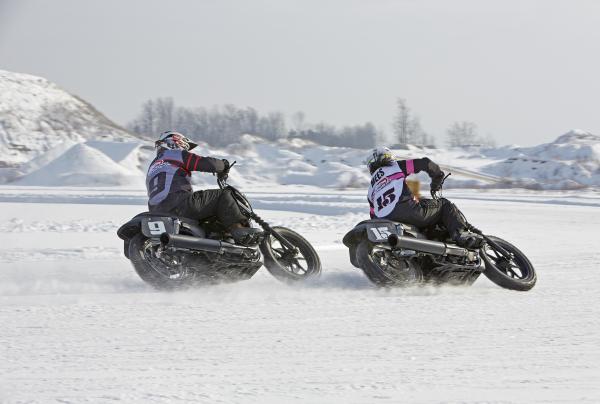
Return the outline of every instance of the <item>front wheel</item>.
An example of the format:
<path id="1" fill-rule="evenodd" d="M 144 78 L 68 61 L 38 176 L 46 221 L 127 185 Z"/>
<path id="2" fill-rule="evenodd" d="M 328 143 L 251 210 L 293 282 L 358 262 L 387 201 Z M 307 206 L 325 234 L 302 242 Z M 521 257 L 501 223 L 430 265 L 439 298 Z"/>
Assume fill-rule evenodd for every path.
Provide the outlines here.
<path id="1" fill-rule="evenodd" d="M 480 254 L 485 264 L 485 271 L 482 273 L 493 282 L 502 287 L 507 289 L 521 291 L 527 291 L 533 288 L 537 280 L 537 276 L 534 267 L 526 256 L 512 244 L 502 239 L 492 236 L 487 236 L 492 242 L 497 244 L 509 254 L 508 258 L 500 253 L 489 243 L 485 243 L 480 250 Z"/>
<path id="2" fill-rule="evenodd" d="M 274 231 L 295 247 L 296 252 L 290 251 L 283 246 L 279 240 L 272 234 L 268 235 L 261 244 L 260 248 L 264 258 L 264 264 L 268 271 L 276 278 L 281 281 L 288 282 L 296 282 L 319 276 L 321 272 L 321 263 L 317 253 L 309 242 L 299 234 L 292 230 L 284 227 L 273 227 Z"/>

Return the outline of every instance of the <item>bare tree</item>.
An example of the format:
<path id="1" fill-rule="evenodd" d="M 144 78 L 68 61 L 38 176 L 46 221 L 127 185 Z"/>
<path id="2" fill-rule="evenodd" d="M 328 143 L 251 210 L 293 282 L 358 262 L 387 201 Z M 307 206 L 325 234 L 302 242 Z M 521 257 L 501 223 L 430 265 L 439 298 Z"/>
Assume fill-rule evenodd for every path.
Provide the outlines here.
<path id="1" fill-rule="evenodd" d="M 173 130 L 174 118 L 174 103 L 171 97 L 165 98 L 159 98 L 155 101 L 154 105 L 156 118 L 156 132 L 163 132 L 169 130 Z"/>
<path id="2" fill-rule="evenodd" d="M 409 143 L 416 145 L 425 145 L 428 136 L 422 128 L 420 121 L 420 119 L 416 116 L 410 118 L 408 129 L 407 137 Z"/>
<path id="3" fill-rule="evenodd" d="M 406 144 L 410 141 L 409 137 L 411 122 L 411 114 L 410 110 L 407 105 L 406 100 L 402 98 L 398 98 L 397 103 L 396 112 L 393 123 L 393 130 L 395 135 L 397 139 L 400 144 Z"/>
<path id="4" fill-rule="evenodd" d="M 486 133 L 485 137 L 481 139 L 481 142 L 484 146 L 489 147 L 491 148 L 496 147 L 496 142 L 490 132 Z"/>
<path id="5" fill-rule="evenodd" d="M 296 132 L 301 132 L 305 130 L 306 125 L 305 121 L 306 117 L 305 113 L 301 111 L 297 111 L 297 112 L 293 114 L 291 118 L 292 122 L 292 129 Z"/>
<path id="6" fill-rule="evenodd" d="M 285 125 L 285 118 L 282 112 L 271 112 L 265 117 L 260 118 L 258 122 L 259 134 L 263 137 L 269 140 L 276 140 L 284 137 L 287 135 Z"/>
<path id="7" fill-rule="evenodd" d="M 478 138 L 477 131 L 477 126 L 475 123 L 468 121 L 457 121 L 452 124 L 447 130 L 447 137 L 449 146 L 457 146 L 468 145 L 476 143 Z"/>

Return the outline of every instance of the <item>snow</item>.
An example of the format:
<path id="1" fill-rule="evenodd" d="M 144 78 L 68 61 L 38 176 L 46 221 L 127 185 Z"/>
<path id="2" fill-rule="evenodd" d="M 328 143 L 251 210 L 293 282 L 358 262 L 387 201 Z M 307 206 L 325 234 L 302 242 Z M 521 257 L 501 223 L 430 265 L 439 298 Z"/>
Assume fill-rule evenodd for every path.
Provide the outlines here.
<path id="1" fill-rule="evenodd" d="M 23 178 L 16 180 L 14 184 L 27 185 L 64 185 L 71 186 L 76 185 L 87 186 L 100 185 L 109 186 L 130 185 L 143 183 L 144 178 L 141 172 L 136 173 L 119 164 L 100 151 L 91 147 L 84 143 L 78 143 L 47 164 L 29 174 Z"/>
<path id="2" fill-rule="evenodd" d="M 374 288 L 360 271 L 351 266 L 342 235 L 369 215 L 364 196 L 370 179 L 362 163 L 368 150 L 321 146 L 298 138 L 270 142 L 246 134 L 227 148 L 215 148 L 201 142 L 196 153 L 238 161 L 229 179 L 247 193 L 258 213 L 271 224 L 292 227 L 311 241 L 323 260 L 323 277 L 295 287 L 279 283 L 263 269 L 249 281 L 172 293 L 157 292 L 141 282 L 124 256 L 116 228 L 146 207 L 145 171 L 154 154 L 152 145 L 124 131 L 84 101 L 43 78 L 0 70 L 0 263 L 0 403 L 103 402 L 150 403 L 204 402 L 327 403 L 403 402 L 600 403 L 600 308 L 598 298 L 600 252 L 597 235 L 600 219 L 600 137 L 580 129 L 569 131 L 554 141 L 534 147 L 401 148 L 393 151 L 401 158 L 429 157 L 450 173 L 444 196 L 454 200 L 474 225 L 516 244 L 532 261 L 540 277 L 534 290 L 523 294 L 503 290 L 482 277 L 471 288 L 432 287 L 383 290 Z M 194 174 L 195 186 L 216 187 L 213 175 Z M 428 184 L 423 172 L 415 177 Z"/>
<path id="3" fill-rule="evenodd" d="M 504 160 L 485 166 L 482 171 L 508 178 L 513 178 L 533 182 L 541 182 L 541 187 L 558 189 L 579 188 L 589 186 L 600 186 L 600 137 L 581 130 L 573 130 L 561 136 L 553 142 L 529 148 L 513 148 L 513 153 Z"/>
<path id="4" fill-rule="evenodd" d="M 68 93 L 46 79 L 31 75 L 0 70 L 0 167 L 16 167 L 67 141 L 80 142 L 91 139 L 116 140 L 135 140 L 134 137 L 102 115 L 89 104 L 79 98 Z"/>
<path id="5" fill-rule="evenodd" d="M 65 186 L 133 184 L 131 179 L 143 176 L 154 153 L 152 146 L 147 140 L 143 141 L 119 127 L 101 114 L 88 103 L 69 93 L 44 78 L 0 70 L 0 183 Z M 454 173 L 446 183 L 447 188 L 502 188 L 521 187 L 537 189 L 574 189 L 600 187 L 600 137 L 580 129 L 574 129 L 560 136 L 553 142 L 533 147 L 506 146 L 495 148 L 472 146 L 460 148 L 426 148 L 409 145 L 393 151 L 401 158 L 418 158 L 427 156 L 442 166 L 445 171 Z M 242 135 L 238 143 L 222 148 L 213 148 L 201 142 L 196 152 L 202 155 L 211 155 L 238 161 L 243 170 L 236 180 L 238 185 L 248 187 L 290 185 L 338 189 L 355 188 L 363 190 L 370 180 L 362 163 L 368 151 L 339 147 L 328 147 L 299 139 L 287 139 L 271 142 L 249 135 Z M 81 175 L 75 175 L 76 166 L 71 165 L 65 173 L 66 157 L 81 161 L 93 156 L 94 161 L 105 167 L 87 165 L 91 172 L 114 174 L 103 178 L 100 173 L 87 180 Z M 212 184 L 212 179 L 205 176 L 196 180 L 198 185 Z M 430 181 L 424 173 L 416 177 L 425 184 Z M 111 159 L 110 163 L 96 151 Z M 194 139 L 197 134 L 187 134 Z"/>
<path id="6" fill-rule="evenodd" d="M 295 288 L 278 282 L 262 268 L 250 281 L 173 293 L 156 292 L 141 282 L 122 254 L 122 242 L 114 235 L 117 226 L 145 208 L 142 189 L 126 189 L 0 186 L 0 386 L 0 402 L 125 402 L 129 403 L 228 402 L 392 403 L 403 402 L 600 403 L 600 311 L 596 289 L 600 283 L 597 229 L 600 224 L 600 195 L 595 191 L 575 192 L 491 191 L 456 190 L 445 192 L 477 227 L 515 243 L 531 260 L 538 271 L 539 282 L 530 293 L 507 292 L 482 277 L 470 288 L 418 288 L 379 290 L 372 287 L 361 272 L 353 268 L 340 241 L 344 233 L 366 216 L 363 192 L 280 186 L 268 190 L 248 189 L 261 215 L 271 223 L 290 226 L 310 239 L 323 260 L 323 277 Z"/>
<path id="7" fill-rule="evenodd" d="M 445 172 L 452 172 L 446 183 L 446 188 L 488 188 L 577 189 L 600 186 L 600 137 L 579 131 L 574 131 L 559 137 L 555 142 L 530 148 L 506 147 L 494 149 L 473 148 L 433 149 L 407 148 L 394 151 L 399 158 L 420 158 L 426 156 L 439 164 Z M 242 135 L 239 142 L 222 149 L 211 147 L 201 142 L 194 153 L 237 161 L 233 183 L 242 187 L 265 188 L 289 185 L 336 189 L 366 189 L 370 179 L 363 163 L 367 150 L 323 146 L 308 142 L 300 142 L 296 139 L 269 142 L 254 136 Z M 10 176 L 4 174 L 4 180 L 23 185 L 86 186 L 92 185 L 105 186 L 124 184 L 132 185 L 137 183 L 123 178 L 142 178 L 155 153 L 151 146 L 140 141 L 107 141 L 92 140 L 84 142 L 67 141 L 54 147 L 38 157 L 10 171 Z M 85 161 L 88 172 L 98 173 L 90 183 L 82 177 L 73 180 L 77 167 L 73 162 L 69 168 L 71 175 L 66 176 L 64 171 L 68 161 Z M 206 186 L 215 183 L 211 175 L 194 175 L 196 185 Z M 426 185 L 430 179 L 424 172 L 414 177 Z M 110 175 L 102 177 L 101 173 L 119 173 L 114 177 Z M 137 181 L 138 186 L 143 186 L 143 181 Z"/>

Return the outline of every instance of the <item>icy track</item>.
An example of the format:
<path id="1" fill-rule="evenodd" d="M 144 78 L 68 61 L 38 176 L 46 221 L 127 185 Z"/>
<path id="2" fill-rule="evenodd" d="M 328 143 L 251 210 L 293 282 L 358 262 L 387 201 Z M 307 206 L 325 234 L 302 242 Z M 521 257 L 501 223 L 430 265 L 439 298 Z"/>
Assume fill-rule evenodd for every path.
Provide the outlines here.
<path id="1" fill-rule="evenodd" d="M 114 234 L 118 225 L 143 209 L 136 195 L 123 195 L 112 202 L 93 191 L 82 192 L 80 205 L 73 189 L 54 195 L 40 190 L 38 203 L 25 203 L 16 191 L 0 190 L 0 403 L 181 403 L 188 402 L 219 403 L 600 403 L 600 241 L 600 198 L 593 195 L 583 198 L 553 194 L 528 194 L 517 197 L 462 191 L 453 198 L 477 227 L 516 243 L 530 258 L 539 273 L 538 285 L 528 294 L 503 290 L 482 277 L 470 288 L 417 288 L 389 291 L 373 289 L 361 272 L 352 268 L 340 240 L 343 234 L 364 216 L 361 206 L 364 195 L 355 193 L 296 193 L 292 199 L 283 194 L 252 194 L 267 221 L 295 228 L 315 244 L 325 266 L 321 280 L 293 288 L 276 281 L 263 269 L 250 281 L 175 293 L 156 292 L 142 283 L 121 253 L 121 244 Z"/>

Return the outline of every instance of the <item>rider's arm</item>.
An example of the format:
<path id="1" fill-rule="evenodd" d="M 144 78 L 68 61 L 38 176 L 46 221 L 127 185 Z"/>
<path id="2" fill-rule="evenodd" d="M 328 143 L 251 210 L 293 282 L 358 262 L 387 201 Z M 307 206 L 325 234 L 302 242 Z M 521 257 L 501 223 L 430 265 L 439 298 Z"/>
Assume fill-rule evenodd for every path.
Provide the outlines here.
<path id="1" fill-rule="evenodd" d="M 376 218 L 374 210 L 374 206 L 370 199 L 368 197 L 367 199 L 369 203 L 370 209 L 370 218 L 372 219 Z"/>
<path id="2" fill-rule="evenodd" d="M 422 171 L 427 172 L 431 179 L 445 175 L 438 165 L 426 157 L 419 159 L 397 161 L 399 165 L 402 170 L 407 176 L 414 173 L 418 173 Z"/>
<path id="3" fill-rule="evenodd" d="M 182 151 L 183 168 L 188 171 L 195 171 L 215 173 L 222 173 L 225 169 L 225 164 L 223 160 L 210 157 L 203 157 L 186 151 Z"/>

